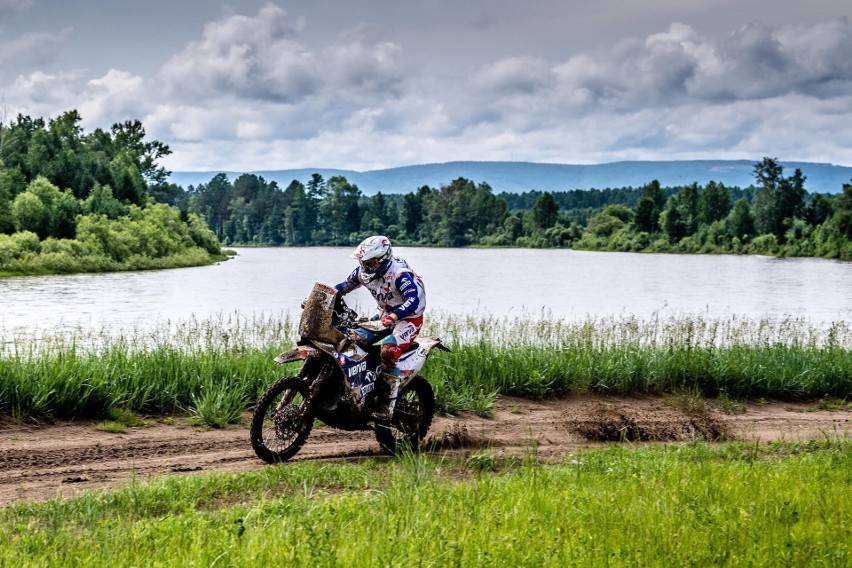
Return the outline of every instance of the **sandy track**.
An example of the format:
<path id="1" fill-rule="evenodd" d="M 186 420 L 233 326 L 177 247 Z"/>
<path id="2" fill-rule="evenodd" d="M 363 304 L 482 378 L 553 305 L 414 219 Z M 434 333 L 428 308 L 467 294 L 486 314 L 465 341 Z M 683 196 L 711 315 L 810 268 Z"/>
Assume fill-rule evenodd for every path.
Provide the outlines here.
<path id="1" fill-rule="evenodd" d="M 542 460 L 560 460 L 575 449 L 618 437 L 641 441 L 668 441 L 704 437 L 756 441 L 801 440 L 852 436 L 852 409 L 819 410 L 814 403 L 773 403 L 749 406 L 746 412 L 725 415 L 714 408 L 683 408 L 674 401 L 655 398 L 629 398 L 577 396 L 560 400 L 534 401 L 510 398 L 501 398 L 493 420 L 465 415 L 451 418 L 437 417 L 429 434 L 437 452 L 461 453 L 484 447 L 499 455 L 522 455 L 533 451 Z M 150 418 L 152 427 L 132 428 L 119 434 L 98 431 L 94 421 L 76 421 L 42 425 L 18 423 L 0 416 L 0 506 L 58 496 L 72 496 L 84 490 L 115 486 L 165 475 L 190 475 L 197 472 L 252 470 L 267 466 L 254 455 L 245 425 L 219 430 L 196 429 L 179 420 L 167 425 Z M 351 460 L 382 456 L 371 432 L 342 432 L 317 427 L 294 460 Z"/>

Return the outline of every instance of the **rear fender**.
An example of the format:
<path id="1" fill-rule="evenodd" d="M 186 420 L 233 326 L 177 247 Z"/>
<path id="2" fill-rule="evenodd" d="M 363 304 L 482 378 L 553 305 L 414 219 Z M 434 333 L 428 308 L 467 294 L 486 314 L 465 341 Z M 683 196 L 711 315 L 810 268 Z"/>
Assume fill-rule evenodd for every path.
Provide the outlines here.
<path id="1" fill-rule="evenodd" d="M 452 352 L 449 348 L 445 346 L 440 338 L 434 337 L 428 337 L 424 338 L 419 338 L 416 340 L 419 345 L 420 349 L 425 349 L 425 354 L 428 355 L 434 349 L 436 349 L 447 352 Z"/>
<path id="2" fill-rule="evenodd" d="M 424 365 L 433 349 L 438 349 L 444 351 L 450 351 L 447 347 L 443 345 L 440 339 L 432 337 L 422 338 L 417 339 L 418 347 L 414 350 L 403 354 L 398 363 L 397 366 L 403 379 L 403 385 L 407 384 L 421 369 Z"/>

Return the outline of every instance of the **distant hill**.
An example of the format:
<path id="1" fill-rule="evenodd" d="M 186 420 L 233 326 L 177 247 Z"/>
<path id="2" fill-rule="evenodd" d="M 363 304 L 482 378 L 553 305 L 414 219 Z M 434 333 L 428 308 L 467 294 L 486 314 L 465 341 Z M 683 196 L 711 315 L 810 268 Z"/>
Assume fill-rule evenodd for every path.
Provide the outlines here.
<path id="1" fill-rule="evenodd" d="M 477 183 L 487 182 L 496 193 L 503 192 L 518 193 L 531 190 L 552 191 L 564 191 L 576 189 L 639 187 L 657 178 L 663 186 L 680 186 L 695 182 L 703 185 L 712 180 L 731 186 L 746 187 L 754 183 L 752 172 L 756 161 L 740 160 L 696 160 L 692 161 L 628 161 L 589 165 L 581 165 L 517 162 L 456 162 L 417 165 L 361 172 L 350 170 L 315 168 L 242 172 L 226 171 L 232 182 L 242 173 L 252 173 L 263 177 L 268 181 L 275 181 L 284 189 L 293 179 L 306 183 L 313 173 L 319 173 L 326 179 L 341 174 L 368 196 L 377 193 L 409 193 L 424 185 L 436 188 L 462 176 Z M 844 183 L 849 183 L 852 178 L 852 167 L 806 162 L 781 162 L 787 175 L 791 175 L 797 167 L 807 176 L 806 189 L 811 192 L 839 193 Z M 209 182 L 218 172 L 173 172 L 170 181 L 184 187 Z"/>

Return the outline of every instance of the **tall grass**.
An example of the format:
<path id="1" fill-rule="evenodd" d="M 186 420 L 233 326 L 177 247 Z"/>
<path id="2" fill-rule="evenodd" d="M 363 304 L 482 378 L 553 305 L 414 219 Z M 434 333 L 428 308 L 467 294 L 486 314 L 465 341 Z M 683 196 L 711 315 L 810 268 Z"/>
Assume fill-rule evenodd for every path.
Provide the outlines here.
<path id="1" fill-rule="evenodd" d="M 852 398 L 852 330 L 846 322 L 817 327 L 804 320 L 753 320 L 734 318 L 723 320 L 686 316 L 643 320 L 632 317 L 592 319 L 576 322 L 537 315 L 510 317 L 436 315 L 430 319 L 422 335 L 440 335 L 452 349 L 452 353 L 435 352 L 423 372 L 435 388 L 439 407 L 448 412 L 467 410 L 487 415 L 497 394 L 542 397 L 574 392 L 659 393 L 687 389 L 711 396 L 801 398 L 830 396 Z M 234 408 L 251 403 L 277 376 L 296 373 L 297 366 L 282 369 L 271 361 L 275 355 L 295 342 L 297 321 L 285 314 L 247 317 L 234 314 L 202 320 L 165 322 L 129 330 L 74 330 L 52 334 L 17 335 L 1 338 L 5 347 L 0 358 L 0 411 L 18 415 L 99 416 L 116 407 L 139 411 L 170 413 L 187 409 L 233 419 Z"/>
<path id="2" fill-rule="evenodd" d="M 590 318 L 579 322 L 525 314 L 513 317 L 448 317 L 438 320 L 429 331 L 450 338 L 456 350 L 431 361 L 426 373 L 446 402 L 478 392 L 540 397 L 579 391 L 626 394 L 639 393 L 659 393 L 685 389 L 698 391 L 710 396 L 800 398 L 829 396 L 852 397 L 852 327 L 844 321 L 818 327 L 802 319 L 714 319 L 697 316 L 656 317 L 645 320 L 633 317 Z"/>
<path id="3" fill-rule="evenodd" d="M 623 446 L 577 453 L 558 466 L 543 466 L 530 459 L 505 461 L 479 454 L 461 462 L 415 454 L 399 461 L 352 464 L 292 464 L 239 475 L 222 474 L 162 479 L 112 492 L 87 494 L 71 500 L 22 505 L 0 510 L 0 566 L 127 566 L 140 564 L 170 566 L 253 566 L 261 564 L 296 566 L 643 566 L 780 565 L 847 566 L 852 562 L 852 492 L 848 491 L 852 452 L 849 440 L 767 446 L 694 444 L 632 449 Z"/>

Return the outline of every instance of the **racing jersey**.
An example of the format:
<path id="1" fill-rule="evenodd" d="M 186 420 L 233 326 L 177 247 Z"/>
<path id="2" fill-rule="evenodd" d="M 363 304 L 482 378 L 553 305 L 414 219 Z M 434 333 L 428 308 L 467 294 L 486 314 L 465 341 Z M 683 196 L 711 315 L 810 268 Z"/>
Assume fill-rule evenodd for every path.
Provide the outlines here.
<path id="1" fill-rule="evenodd" d="M 373 296 L 379 308 L 386 314 L 395 313 L 399 319 L 410 318 L 421 316 L 425 310 L 425 288 L 421 278 L 412 270 L 406 261 L 400 258 L 393 257 L 384 274 L 376 276 L 372 281 L 364 282 L 361 278 L 361 266 L 356 267 L 346 280 L 335 287 L 342 294 L 346 294 L 361 286 L 365 286 Z"/>

